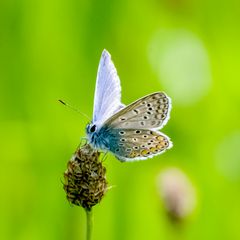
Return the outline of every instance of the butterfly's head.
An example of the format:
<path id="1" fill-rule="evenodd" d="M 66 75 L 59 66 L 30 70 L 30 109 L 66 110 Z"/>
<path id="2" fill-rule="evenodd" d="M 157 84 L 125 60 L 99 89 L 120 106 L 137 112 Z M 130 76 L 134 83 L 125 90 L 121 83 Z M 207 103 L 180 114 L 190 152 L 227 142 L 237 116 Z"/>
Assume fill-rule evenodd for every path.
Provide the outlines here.
<path id="1" fill-rule="evenodd" d="M 91 134 L 95 132 L 96 132 L 97 128 L 95 124 L 91 123 L 89 123 L 86 128 L 87 134 Z"/>
<path id="2" fill-rule="evenodd" d="M 94 125 L 92 122 L 88 124 L 86 128 L 86 132 L 89 140 L 91 143 L 93 140 L 94 133 L 97 131 L 97 127 L 95 123 Z"/>

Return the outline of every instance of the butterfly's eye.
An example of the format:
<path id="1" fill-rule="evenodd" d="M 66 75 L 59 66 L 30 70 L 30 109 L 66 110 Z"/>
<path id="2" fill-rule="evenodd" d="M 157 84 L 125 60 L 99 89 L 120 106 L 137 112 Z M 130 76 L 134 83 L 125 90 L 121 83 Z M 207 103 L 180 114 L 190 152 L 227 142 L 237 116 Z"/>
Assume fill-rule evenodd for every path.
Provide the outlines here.
<path id="1" fill-rule="evenodd" d="M 92 125 L 90 128 L 90 132 L 92 133 L 95 132 L 96 128 L 96 125 Z"/>

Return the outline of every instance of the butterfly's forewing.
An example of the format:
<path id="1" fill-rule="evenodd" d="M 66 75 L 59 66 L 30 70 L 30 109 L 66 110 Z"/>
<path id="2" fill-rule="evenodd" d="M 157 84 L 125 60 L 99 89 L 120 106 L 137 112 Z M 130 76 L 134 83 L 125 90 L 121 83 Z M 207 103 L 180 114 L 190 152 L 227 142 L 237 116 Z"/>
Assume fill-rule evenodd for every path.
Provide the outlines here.
<path id="1" fill-rule="evenodd" d="M 111 118 L 107 120 L 105 124 L 114 128 L 121 129 L 161 129 L 165 125 L 169 118 L 169 114 L 171 109 L 171 101 L 169 97 L 165 93 L 161 92 L 157 92 L 146 96 L 138 100 L 133 103 L 122 109 L 111 117 Z"/>
<path id="2" fill-rule="evenodd" d="M 161 133 L 156 131 L 151 130 L 139 129 L 112 129 L 112 136 L 110 144 L 110 151 L 121 161 L 125 161 L 144 160 L 146 159 L 162 153 L 167 149 L 171 148 L 172 144 L 168 137 Z"/>
<path id="3" fill-rule="evenodd" d="M 102 123 L 112 116 L 115 113 L 123 106 L 121 103 L 121 91 L 120 80 L 117 73 L 116 69 L 112 61 L 109 53 L 105 50 L 103 50 L 98 69 L 96 84 L 94 101 L 93 122 L 95 124 L 99 127 L 103 124 Z"/>

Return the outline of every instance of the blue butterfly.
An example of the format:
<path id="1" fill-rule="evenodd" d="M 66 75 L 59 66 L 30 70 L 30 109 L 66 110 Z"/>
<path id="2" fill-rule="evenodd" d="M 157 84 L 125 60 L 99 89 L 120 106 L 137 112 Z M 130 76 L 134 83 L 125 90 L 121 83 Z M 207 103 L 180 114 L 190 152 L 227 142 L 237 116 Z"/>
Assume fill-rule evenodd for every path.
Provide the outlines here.
<path id="1" fill-rule="evenodd" d="M 145 160 L 146 159 L 162 153 L 167 149 L 171 148 L 172 144 L 169 138 L 165 135 L 157 130 L 161 129 L 168 121 L 171 108 L 171 99 L 163 92 L 157 92 L 146 96 L 126 106 L 121 103 L 121 90 L 120 81 L 115 67 L 108 52 L 104 50 L 101 57 L 98 69 L 95 92 L 93 118 L 86 128 L 87 138 L 91 146 L 95 149 L 111 152 L 115 157 L 121 161 Z"/>

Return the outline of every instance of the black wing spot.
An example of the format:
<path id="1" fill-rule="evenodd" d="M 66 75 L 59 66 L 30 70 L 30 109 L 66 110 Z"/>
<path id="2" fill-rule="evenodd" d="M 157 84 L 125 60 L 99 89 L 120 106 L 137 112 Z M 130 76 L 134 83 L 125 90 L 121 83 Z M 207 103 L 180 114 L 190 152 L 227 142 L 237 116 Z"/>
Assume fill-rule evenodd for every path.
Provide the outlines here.
<path id="1" fill-rule="evenodd" d="M 136 109 L 134 109 L 133 112 L 135 112 L 137 114 L 140 112 Z"/>

